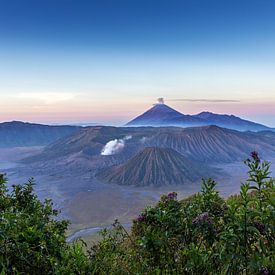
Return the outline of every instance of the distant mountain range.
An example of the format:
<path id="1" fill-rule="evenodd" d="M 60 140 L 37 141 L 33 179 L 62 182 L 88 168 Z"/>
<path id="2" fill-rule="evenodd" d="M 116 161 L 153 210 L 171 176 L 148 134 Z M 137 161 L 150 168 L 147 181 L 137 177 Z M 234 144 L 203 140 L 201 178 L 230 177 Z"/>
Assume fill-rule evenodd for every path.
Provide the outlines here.
<path id="1" fill-rule="evenodd" d="M 225 128 L 234 129 L 240 131 L 253 131 L 274 130 L 264 125 L 242 119 L 233 115 L 228 115 L 216 114 L 209 112 L 203 112 L 199 114 L 195 115 L 186 115 L 181 113 L 166 105 L 167 104 L 158 103 L 144 113 L 127 123 L 126 126 L 167 126 L 190 127 L 199 126 L 214 125 Z"/>
<path id="2" fill-rule="evenodd" d="M 21 121 L 14 121 L 8 122 L 0 123 L 0 147 L 9 147 L 40 146 L 49 144 L 59 139 L 74 133 L 80 129 L 80 127 L 74 126 L 53 126 L 37 124 L 20 122 Z"/>

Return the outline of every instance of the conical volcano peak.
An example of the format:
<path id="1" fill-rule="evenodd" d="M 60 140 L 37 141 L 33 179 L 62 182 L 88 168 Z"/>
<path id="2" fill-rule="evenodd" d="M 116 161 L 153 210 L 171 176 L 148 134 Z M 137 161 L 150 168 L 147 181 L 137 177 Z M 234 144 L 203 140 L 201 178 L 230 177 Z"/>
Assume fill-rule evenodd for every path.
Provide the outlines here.
<path id="1" fill-rule="evenodd" d="M 170 123 L 174 121 L 178 121 L 180 119 L 185 116 L 183 114 L 170 107 L 164 103 L 164 99 L 162 98 L 158 98 L 157 103 L 153 105 L 150 109 L 145 112 L 128 123 L 127 122 L 127 126 L 159 126 L 170 125 Z"/>
<path id="2" fill-rule="evenodd" d="M 150 112 L 154 112 L 152 111 L 157 112 L 155 111 L 162 113 L 166 114 L 164 113 L 168 112 L 172 114 L 176 114 L 181 116 L 182 114 L 169 106 L 163 103 L 158 103 L 154 104 L 152 108 L 151 108 L 146 112 L 143 114 Z"/>
<path id="3" fill-rule="evenodd" d="M 200 118 L 194 118 L 189 115 L 185 115 L 179 112 L 165 104 L 163 98 L 158 98 L 156 104 L 144 113 L 127 123 L 127 126 L 193 126 L 193 124 L 199 125 L 203 125 Z"/>

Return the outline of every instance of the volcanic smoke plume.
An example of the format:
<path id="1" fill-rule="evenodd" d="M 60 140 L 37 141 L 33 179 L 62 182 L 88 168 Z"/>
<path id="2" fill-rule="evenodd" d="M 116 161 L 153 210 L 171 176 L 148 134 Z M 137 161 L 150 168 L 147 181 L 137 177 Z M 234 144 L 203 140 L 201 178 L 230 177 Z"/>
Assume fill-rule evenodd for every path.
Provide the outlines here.
<path id="1" fill-rule="evenodd" d="M 157 100 L 158 104 L 164 104 L 164 98 L 158 98 Z"/>
<path id="2" fill-rule="evenodd" d="M 115 139 L 108 142 L 106 144 L 103 148 L 101 152 L 101 155 L 113 155 L 118 153 L 122 151 L 125 146 L 125 142 L 133 137 L 129 135 L 130 136 L 126 136 L 122 139 Z"/>

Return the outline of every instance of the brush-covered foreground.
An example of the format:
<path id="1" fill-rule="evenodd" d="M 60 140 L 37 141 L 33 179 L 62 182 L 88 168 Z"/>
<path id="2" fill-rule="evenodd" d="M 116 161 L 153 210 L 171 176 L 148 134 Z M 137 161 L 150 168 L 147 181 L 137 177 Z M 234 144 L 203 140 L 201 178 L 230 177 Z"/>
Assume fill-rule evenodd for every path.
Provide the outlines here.
<path id="1" fill-rule="evenodd" d="M 201 192 L 183 201 L 177 201 L 177 193 L 171 193 L 162 197 L 156 206 L 146 208 L 133 223 L 130 234 L 116 221 L 112 230 L 104 230 L 100 241 L 88 250 L 88 254 L 83 252 L 83 248 L 78 242 L 71 245 L 67 244 L 65 234 L 69 222 L 56 219 L 57 211 L 53 210 L 51 202 L 47 201 L 41 203 L 33 192 L 32 182 L 22 186 L 13 186 L 12 192 L 7 192 L 5 176 L 0 176 L 0 268 L 1 274 L 138 274 L 274 274 L 275 270 L 275 189 L 274 185 L 275 179 L 270 178 L 269 163 L 260 161 L 257 153 L 253 152 L 250 159 L 244 161 L 249 168 L 248 181 L 241 186 L 240 194 L 226 199 L 221 198 L 215 188 L 216 183 L 212 180 L 203 180 Z"/>

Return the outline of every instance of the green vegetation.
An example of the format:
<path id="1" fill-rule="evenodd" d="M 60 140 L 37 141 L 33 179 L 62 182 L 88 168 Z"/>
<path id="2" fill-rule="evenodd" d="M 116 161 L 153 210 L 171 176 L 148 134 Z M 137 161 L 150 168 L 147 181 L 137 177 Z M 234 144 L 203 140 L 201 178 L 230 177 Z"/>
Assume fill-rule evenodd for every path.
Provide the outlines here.
<path id="1" fill-rule="evenodd" d="M 9 194 L 6 188 L 6 180 L 2 174 L 0 178 L 0 274 L 68 274 L 87 273 L 91 270 L 90 261 L 85 255 L 81 246 L 77 244 L 70 246 L 66 243 L 65 233 L 69 222 L 62 220 L 57 220 L 58 211 L 54 210 L 51 201 L 47 200 L 42 204 L 33 191 L 33 182 L 31 181 L 24 185 L 17 185 L 12 187 L 12 190 Z"/>
<path id="2" fill-rule="evenodd" d="M 133 222 L 132 231 L 128 232 L 116 221 L 112 230 L 102 230 L 102 239 L 88 250 L 88 255 L 84 255 L 82 248 L 78 244 L 67 245 L 65 241 L 65 233 L 68 223 L 54 219 L 57 213 L 52 207 L 51 202 L 40 203 L 33 193 L 31 182 L 23 186 L 14 186 L 11 194 L 6 191 L 5 178 L 1 177 L 0 206 L 1 210 L 0 233 L 0 265 L 3 274 L 7 273 L 56 274 L 274 274 L 275 270 L 275 179 L 270 178 L 269 163 L 260 161 L 257 153 L 253 152 L 250 159 L 244 161 L 249 169 L 247 182 L 241 185 L 240 195 L 232 196 L 226 200 L 220 197 L 215 189 L 216 183 L 212 180 L 203 180 L 201 192 L 183 201 L 177 201 L 177 193 L 171 193 L 162 197 L 156 206 L 146 208 Z"/>

